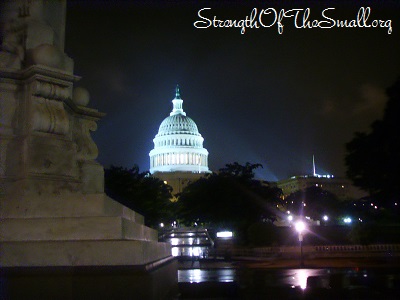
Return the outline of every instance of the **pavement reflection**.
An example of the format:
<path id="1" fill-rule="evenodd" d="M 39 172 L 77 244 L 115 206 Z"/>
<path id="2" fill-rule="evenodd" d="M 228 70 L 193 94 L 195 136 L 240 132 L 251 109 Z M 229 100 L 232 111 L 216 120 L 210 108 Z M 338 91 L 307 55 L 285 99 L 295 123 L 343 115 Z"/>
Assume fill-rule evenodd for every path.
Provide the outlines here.
<path id="1" fill-rule="evenodd" d="M 309 277 L 324 276 L 328 275 L 330 271 L 326 269 L 285 269 L 274 272 L 273 276 L 268 276 L 272 272 L 259 271 L 255 271 L 252 277 L 258 277 L 258 281 L 262 280 L 264 284 L 271 286 L 284 286 L 299 287 L 302 289 L 306 289 L 307 285 L 307 280 Z M 178 270 L 178 282 L 181 283 L 219 282 L 230 282 L 239 281 L 244 276 L 248 276 L 245 273 L 233 268 L 209 269 L 184 269 Z"/>

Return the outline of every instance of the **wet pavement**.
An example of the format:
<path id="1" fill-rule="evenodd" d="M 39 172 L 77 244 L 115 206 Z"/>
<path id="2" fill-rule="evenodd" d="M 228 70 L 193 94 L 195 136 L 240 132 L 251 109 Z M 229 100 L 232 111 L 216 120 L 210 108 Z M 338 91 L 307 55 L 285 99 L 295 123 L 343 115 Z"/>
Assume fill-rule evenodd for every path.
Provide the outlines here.
<path id="1" fill-rule="evenodd" d="M 282 260 L 278 261 L 254 260 L 229 261 L 217 260 L 185 261 L 179 262 L 178 279 L 180 293 L 177 299 L 268 299 L 272 298 L 289 299 L 400 299 L 400 271 L 397 260 L 392 262 L 375 260 L 345 259 L 326 259 L 322 260 L 306 261 L 306 268 L 299 268 L 297 260 Z"/>

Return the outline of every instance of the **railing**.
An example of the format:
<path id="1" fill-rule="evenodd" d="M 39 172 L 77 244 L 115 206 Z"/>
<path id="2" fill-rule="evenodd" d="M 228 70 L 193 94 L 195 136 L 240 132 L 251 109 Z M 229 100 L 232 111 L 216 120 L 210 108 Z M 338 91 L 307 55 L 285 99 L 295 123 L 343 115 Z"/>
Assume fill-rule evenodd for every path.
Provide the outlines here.
<path id="1" fill-rule="evenodd" d="M 400 244 L 378 244 L 374 245 L 336 245 L 314 246 L 303 246 L 303 254 L 307 257 L 354 257 L 388 256 L 400 256 Z M 272 258 L 275 257 L 295 257 L 299 255 L 299 246 L 284 246 L 280 247 L 268 247 L 248 248 L 226 247 L 222 249 L 212 249 L 210 253 L 215 256 L 244 257 Z"/>
<path id="2" fill-rule="evenodd" d="M 315 249 L 316 252 L 329 252 L 334 251 L 349 252 L 353 252 L 358 251 L 367 252 L 374 251 L 374 252 L 378 251 L 378 252 L 382 251 L 386 252 L 391 251 L 400 251 L 400 245 L 396 244 L 380 244 L 378 245 L 342 245 L 316 246 Z"/>

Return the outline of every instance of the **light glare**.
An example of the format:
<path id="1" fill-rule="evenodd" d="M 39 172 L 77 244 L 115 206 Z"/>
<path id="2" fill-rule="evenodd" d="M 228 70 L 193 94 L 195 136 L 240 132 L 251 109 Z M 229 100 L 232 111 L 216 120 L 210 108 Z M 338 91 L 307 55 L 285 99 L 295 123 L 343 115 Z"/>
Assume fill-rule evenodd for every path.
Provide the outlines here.
<path id="1" fill-rule="evenodd" d="M 231 231 L 223 231 L 221 232 L 217 232 L 217 237 L 222 238 L 232 238 L 233 234 Z"/>
<path id="2" fill-rule="evenodd" d="M 344 223 L 349 224 L 353 221 L 352 220 L 350 217 L 347 217 L 343 219 Z"/>
<path id="3" fill-rule="evenodd" d="M 297 223 L 296 221 L 295 227 L 296 231 L 300 233 L 302 233 L 305 229 L 306 227 L 304 222 L 300 221 L 298 221 Z"/>

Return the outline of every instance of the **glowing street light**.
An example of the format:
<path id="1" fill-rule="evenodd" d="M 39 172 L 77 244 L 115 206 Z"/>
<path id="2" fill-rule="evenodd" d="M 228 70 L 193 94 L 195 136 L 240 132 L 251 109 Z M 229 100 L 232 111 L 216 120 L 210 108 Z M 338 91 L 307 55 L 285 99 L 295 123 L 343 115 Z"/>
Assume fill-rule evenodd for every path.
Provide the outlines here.
<path id="1" fill-rule="evenodd" d="M 298 233 L 298 237 L 300 245 L 300 267 L 304 267 L 303 254 L 302 241 L 303 243 L 303 232 L 306 230 L 306 226 L 304 222 L 302 221 L 297 221 L 295 224 L 295 229 Z"/>
<path id="2" fill-rule="evenodd" d="M 299 221 L 295 223 L 295 227 L 296 231 L 300 234 L 305 230 L 305 223 L 303 221 Z"/>
<path id="3" fill-rule="evenodd" d="M 347 217 L 343 219 L 344 223 L 347 224 L 351 224 L 352 223 L 352 219 L 349 217 Z"/>

